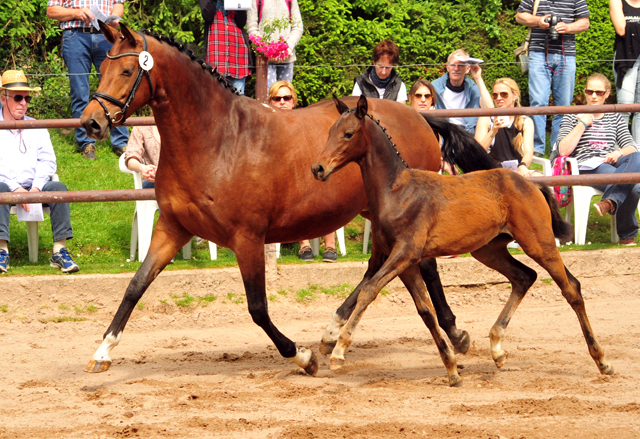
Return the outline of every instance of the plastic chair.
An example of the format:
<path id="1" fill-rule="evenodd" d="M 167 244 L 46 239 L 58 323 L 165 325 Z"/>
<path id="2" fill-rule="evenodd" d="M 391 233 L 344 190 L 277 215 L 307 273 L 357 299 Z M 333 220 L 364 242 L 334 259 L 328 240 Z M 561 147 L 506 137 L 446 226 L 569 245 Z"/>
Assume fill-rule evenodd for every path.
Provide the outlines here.
<path id="1" fill-rule="evenodd" d="M 344 227 L 342 227 L 335 232 L 337 236 L 338 240 L 338 244 L 340 251 L 341 255 L 344 256 L 347 254 L 344 233 Z M 311 245 L 313 254 L 315 256 L 319 255 L 319 238 L 315 238 L 310 240 Z M 280 243 L 276 243 L 276 258 L 280 258 Z"/>
<path id="2" fill-rule="evenodd" d="M 37 262 L 38 256 L 39 230 L 38 232 L 39 221 L 28 221 L 26 222 L 27 239 L 28 243 L 29 259 L 30 262 Z M 10 211 L 10 215 L 17 215 L 17 206 L 11 206 Z M 43 207 L 43 214 L 47 214 L 50 215 L 50 207 Z M 53 174 L 51 181 L 59 181 L 59 178 L 57 174 Z"/>
<path id="3" fill-rule="evenodd" d="M 137 200 L 132 223 L 132 228 L 130 250 L 130 256 L 132 260 L 135 259 L 136 249 L 138 250 L 138 259 L 140 262 L 144 261 L 149 249 L 153 230 L 155 211 L 159 209 L 157 202 L 154 200 Z M 127 168 L 125 164 L 125 155 L 123 154 L 119 160 L 119 168 L 123 172 L 133 175 L 135 189 L 142 189 L 142 180 L 141 173 L 133 171 Z M 183 259 L 191 259 L 191 239 L 183 248 Z M 209 245 L 211 260 L 217 259 L 217 248 L 216 244 L 209 241 Z"/>

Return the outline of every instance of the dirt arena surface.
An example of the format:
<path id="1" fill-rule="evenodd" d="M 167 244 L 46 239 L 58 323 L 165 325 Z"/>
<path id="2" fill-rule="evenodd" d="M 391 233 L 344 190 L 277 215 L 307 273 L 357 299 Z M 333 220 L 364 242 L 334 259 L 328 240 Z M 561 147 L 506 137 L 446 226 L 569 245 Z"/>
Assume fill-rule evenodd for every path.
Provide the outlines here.
<path id="1" fill-rule="evenodd" d="M 463 387 L 448 388 L 446 373 L 430 335 L 417 314 L 408 293 L 396 283 L 370 307 L 356 333 L 343 370 L 331 373 L 328 360 L 318 354 L 318 341 L 340 299 L 320 294 L 308 303 L 297 303 L 294 291 L 269 303 L 271 315 L 278 328 L 299 344 L 313 348 L 322 364 L 317 377 L 308 377 L 291 362 L 282 358 L 263 332 L 251 320 L 243 300 L 230 285 L 207 278 L 205 272 L 163 273 L 143 298 L 144 308 L 134 310 L 120 345 L 112 351 L 113 366 L 104 374 L 86 374 L 82 370 L 96 350 L 132 275 L 93 276 L 5 277 L 0 299 L 0 438 L 425 438 L 640 438 L 640 250 L 595 252 L 580 260 L 565 256 L 568 265 L 581 282 L 591 324 L 616 372 L 613 376 L 601 376 L 590 357 L 575 315 L 555 285 L 540 277 L 510 323 L 504 345 L 509 355 L 505 366 L 498 371 L 490 357 L 488 333 L 510 291 L 507 283 L 467 286 L 446 281 L 447 273 L 477 270 L 472 261 L 446 260 L 440 262 L 448 298 L 458 317 L 458 327 L 468 330 L 473 340 L 469 353 L 457 356 Z M 314 264 L 283 270 L 289 286 L 306 282 L 313 270 L 340 270 L 340 264 Z M 185 291 L 197 299 L 213 292 L 217 297 L 213 302 L 178 306 L 172 296 L 182 296 Z M 293 281 L 290 274 L 298 269 L 300 279 Z M 333 286 L 339 279 L 322 276 Z M 236 272 L 228 275 L 239 282 Z"/>

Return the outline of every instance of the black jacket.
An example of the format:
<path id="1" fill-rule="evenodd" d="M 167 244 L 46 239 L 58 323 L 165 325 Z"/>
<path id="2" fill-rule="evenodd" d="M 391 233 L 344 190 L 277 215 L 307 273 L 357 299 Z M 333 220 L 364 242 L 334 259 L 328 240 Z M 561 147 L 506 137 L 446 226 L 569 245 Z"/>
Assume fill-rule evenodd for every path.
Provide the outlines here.
<path id="1" fill-rule="evenodd" d="M 377 87 L 371 82 L 369 77 L 371 72 L 375 67 L 369 66 L 364 73 L 356 77 L 354 81 L 358 84 L 363 96 L 370 98 L 380 98 Z M 401 78 L 394 68 L 391 72 L 391 79 L 386 88 L 382 99 L 397 100 L 397 98 L 403 82 Z"/>
<path id="2" fill-rule="evenodd" d="M 640 56 L 640 23 L 628 22 L 627 21 L 625 29 L 625 37 L 621 37 L 616 34 L 615 45 L 615 54 L 614 69 L 616 73 L 616 84 L 617 88 L 622 88 L 622 82 L 627 71 L 632 68 L 635 62 Z"/>

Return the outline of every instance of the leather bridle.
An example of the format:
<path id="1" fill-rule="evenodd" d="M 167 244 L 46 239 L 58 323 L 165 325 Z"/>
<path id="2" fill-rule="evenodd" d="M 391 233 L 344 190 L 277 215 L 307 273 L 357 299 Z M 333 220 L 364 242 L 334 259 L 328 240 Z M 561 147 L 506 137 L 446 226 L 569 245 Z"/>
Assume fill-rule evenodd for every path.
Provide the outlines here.
<path id="1" fill-rule="evenodd" d="M 147 77 L 150 91 L 150 99 L 154 98 L 154 90 L 150 75 L 150 70 L 145 70 L 138 64 L 138 71 L 133 85 L 125 102 L 123 102 L 111 96 L 101 92 L 96 91 L 92 96 L 103 108 L 109 124 L 110 129 L 112 124 L 125 123 L 126 119 L 126 113 L 135 96 L 135 94 L 141 82 L 143 74 Z M 141 52 L 124 52 L 117 55 L 111 55 L 108 51 L 106 56 L 110 59 L 116 59 L 127 56 L 134 56 L 139 57 Z M 103 99 L 121 108 L 116 114 L 112 117 L 102 99 Z M 147 42 L 144 34 L 137 32 L 141 35 L 143 42 L 143 51 L 147 52 Z"/>

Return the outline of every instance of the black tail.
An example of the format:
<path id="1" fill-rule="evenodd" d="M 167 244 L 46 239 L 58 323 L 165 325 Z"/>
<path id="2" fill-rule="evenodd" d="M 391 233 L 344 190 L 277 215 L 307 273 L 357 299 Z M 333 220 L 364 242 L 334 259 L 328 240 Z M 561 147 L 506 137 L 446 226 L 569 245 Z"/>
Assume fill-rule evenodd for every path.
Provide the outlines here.
<path id="1" fill-rule="evenodd" d="M 536 184 L 544 196 L 550 209 L 552 217 L 552 225 L 554 236 L 564 242 L 573 241 L 573 227 L 569 222 L 564 221 L 560 212 L 558 203 L 556 198 L 548 186 L 540 184 Z"/>
<path id="2" fill-rule="evenodd" d="M 444 119 L 433 116 L 425 112 L 421 112 L 421 114 L 429 124 L 435 133 L 443 139 L 442 152 L 443 159 L 451 164 L 457 165 L 464 173 L 502 167 L 498 163 L 489 156 L 484 148 L 475 140 L 473 136 L 461 127 Z"/>

